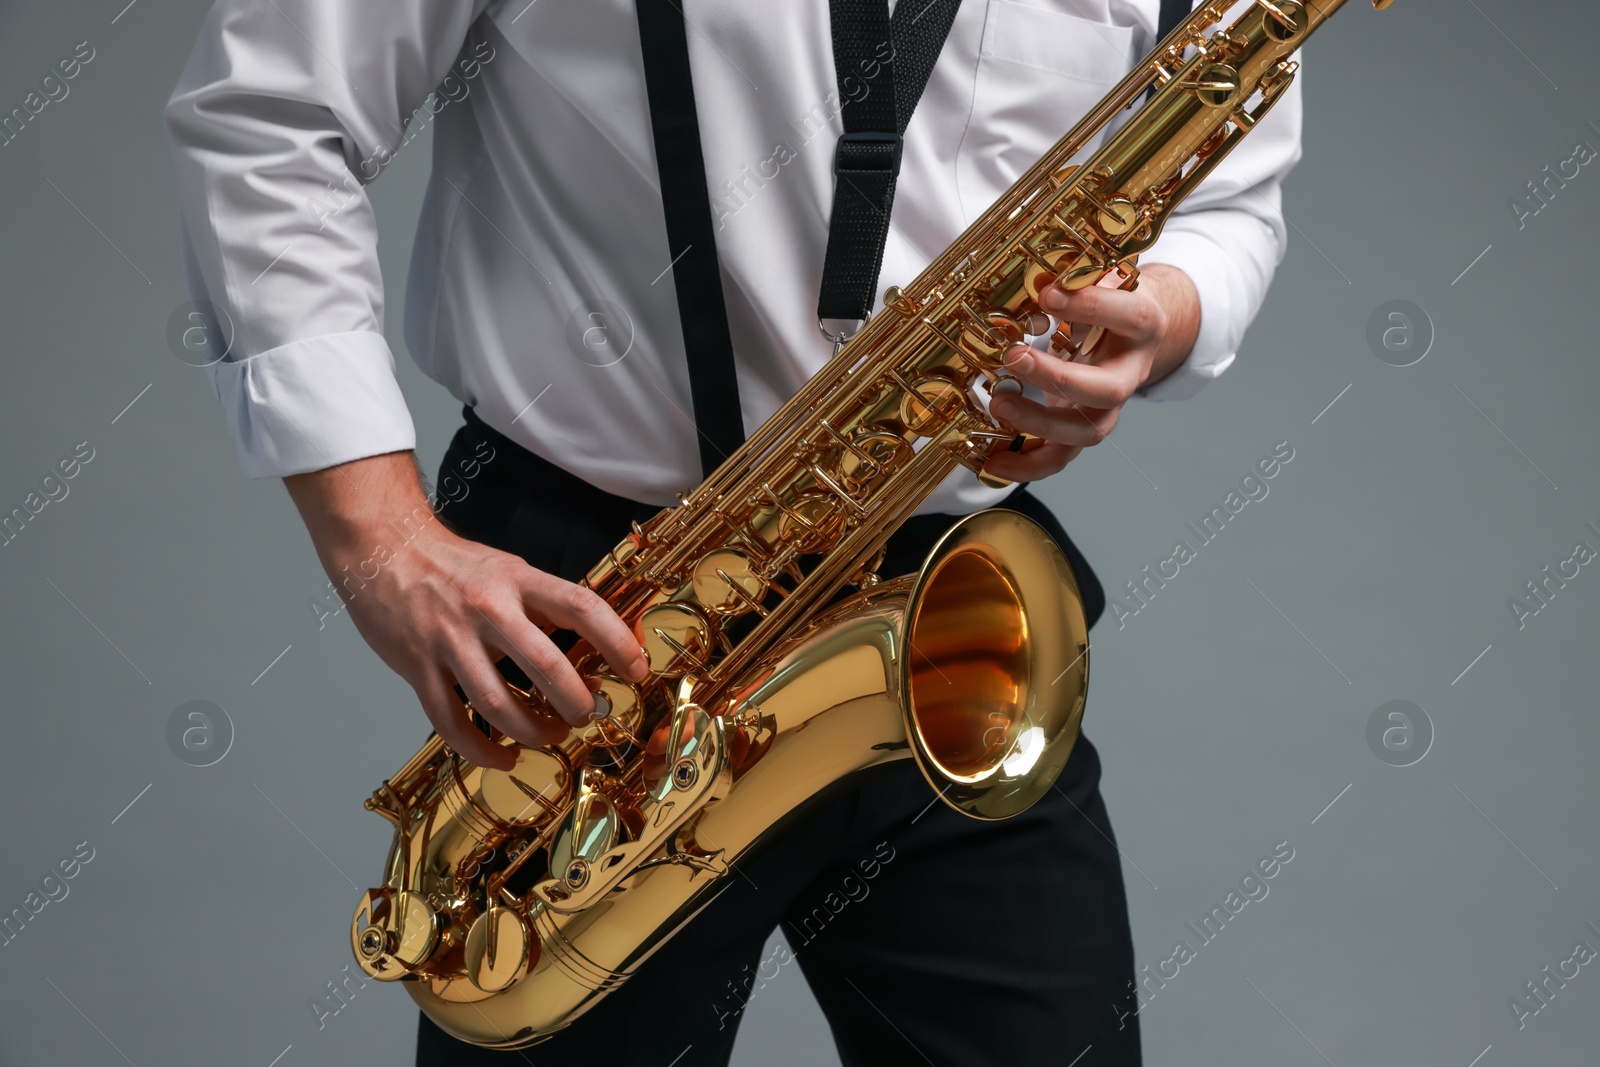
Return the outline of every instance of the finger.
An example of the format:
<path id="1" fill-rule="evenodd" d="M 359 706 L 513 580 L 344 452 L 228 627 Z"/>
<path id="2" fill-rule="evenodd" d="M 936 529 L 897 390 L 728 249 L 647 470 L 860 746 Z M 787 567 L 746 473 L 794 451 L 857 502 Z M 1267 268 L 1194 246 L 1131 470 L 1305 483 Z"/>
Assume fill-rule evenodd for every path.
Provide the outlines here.
<path id="1" fill-rule="evenodd" d="M 1082 446 L 1091 446 L 1105 439 L 1118 420 L 1118 409 L 1094 409 L 1071 405 L 1065 407 L 1047 406 L 1021 396 L 1003 396 L 991 402 L 990 411 L 1015 428 L 1052 443 Z"/>
<path id="2" fill-rule="evenodd" d="M 567 659 L 542 631 L 538 630 L 516 606 L 504 604 L 493 594 L 469 593 L 458 586 L 457 591 L 473 610 L 478 624 L 476 636 L 512 658 L 533 681 L 536 688 L 563 718 L 575 726 L 585 722 L 594 706 L 593 695 Z M 511 701 L 503 680 L 495 670 L 499 685 L 482 684 L 479 689 L 494 701 L 503 694 L 506 702 Z M 523 732 L 534 732 L 533 711 L 518 703 L 513 707 L 507 702 L 508 714 L 515 710 L 529 717 Z M 480 655 L 463 657 L 459 662 L 475 665 L 482 652 L 481 646 L 476 650 Z M 524 635 L 521 641 L 507 634 L 508 627 Z M 521 740 L 521 734 L 502 725 L 502 729 Z M 487 718 L 491 718 L 486 709 L 480 708 Z M 526 568 L 532 574 L 542 573 Z"/>
<path id="3" fill-rule="evenodd" d="M 437 669 L 430 668 L 423 677 L 412 683 L 427 716 L 439 735 L 458 756 L 480 766 L 508 770 L 515 764 L 516 754 L 511 750 L 495 743 L 474 725 L 448 682 Z"/>
<path id="4" fill-rule="evenodd" d="M 987 473 L 1012 482 L 1029 482 L 1057 473 L 1082 451 L 1082 447 L 1047 443 L 1037 448 L 1019 453 L 1001 452 L 990 457 L 984 468 Z"/>
<path id="5" fill-rule="evenodd" d="M 580 634 L 600 653 L 613 672 L 622 679 L 633 682 L 643 681 L 648 671 L 648 665 L 636 636 L 604 599 L 585 586 L 567 582 L 546 573 L 530 569 L 530 578 L 524 588 L 524 602 L 545 617 L 547 621 Z"/>
<path id="6" fill-rule="evenodd" d="M 1136 352 L 1119 353 L 1098 363 L 1082 363 L 1063 360 L 1049 353 L 1017 344 L 1007 352 L 1004 363 L 1006 369 L 1024 381 L 1052 395 L 1085 408 L 1104 409 L 1119 407 L 1129 399 L 1140 382 L 1141 367 L 1149 363 Z"/>
<path id="7" fill-rule="evenodd" d="M 483 639 L 511 658 L 534 683 L 535 687 L 567 722 L 577 726 L 587 721 L 594 708 L 594 695 L 567 658 L 545 633 L 523 616 L 503 616 L 497 620 L 486 615 L 483 619 L 489 629 L 481 633 Z M 535 721 L 540 717 L 530 709 L 530 718 Z"/>
<path id="8" fill-rule="evenodd" d="M 1053 284 L 1041 294 L 1040 305 L 1050 314 L 1070 322 L 1103 327 L 1115 334 L 1137 341 L 1150 340 L 1159 335 L 1164 315 L 1161 306 L 1149 293 L 1094 286 L 1068 292 Z"/>
<path id="9" fill-rule="evenodd" d="M 513 693 L 492 663 L 489 651 L 481 645 L 470 644 L 456 650 L 456 655 L 445 662 L 477 712 L 493 726 L 523 745 L 536 747 L 549 742 L 551 732 L 565 737 L 567 724 L 553 716 L 538 714 Z"/>

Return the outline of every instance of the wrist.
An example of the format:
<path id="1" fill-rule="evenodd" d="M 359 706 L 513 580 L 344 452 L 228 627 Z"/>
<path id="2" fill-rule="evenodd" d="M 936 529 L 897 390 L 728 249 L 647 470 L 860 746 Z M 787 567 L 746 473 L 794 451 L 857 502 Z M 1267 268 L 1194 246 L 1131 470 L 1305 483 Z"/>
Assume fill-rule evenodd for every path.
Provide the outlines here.
<path id="1" fill-rule="evenodd" d="M 377 554 L 388 558 L 413 541 L 453 536 L 440 524 L 423 490 L 412 452 L 384 454 L 283 479 L 298 510 L 324 568 L 330 575 Z"/>
<path id="2" fill-rule="evenodd" d="M 1198 338 L 1201 322 L 1201 310 L 1198 290 L 1192 278 L 1183 269 L 1166 264 L 1153 264 L 1141 270 L 1141 288 L 1148 288 L 1163 312 L 1165 323 L 1144 385 L 1151 385 L 1168 376 L 1186 361 Z"/>

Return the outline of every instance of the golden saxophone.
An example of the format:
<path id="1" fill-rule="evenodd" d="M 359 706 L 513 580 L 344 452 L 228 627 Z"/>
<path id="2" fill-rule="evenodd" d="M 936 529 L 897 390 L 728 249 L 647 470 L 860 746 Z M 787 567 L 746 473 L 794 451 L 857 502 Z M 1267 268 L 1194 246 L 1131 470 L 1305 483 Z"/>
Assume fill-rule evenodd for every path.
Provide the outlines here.
<path id="1" fill-rule="evenodd" d="M 652 672 L 639 686 L 612 677 L 587 643 L 568 654 L 596 695 L 595 719 L 557 745 L 522 749 L 507 773 L 467 764 L 435 736 L 365 803 L 395 825 L 382 886 L 364 894 L 351 925 L 352 950 L 367 975 L 404 984 L 429 1017 L 460 1040 L 503 1049 L 526 1047 L 565 1027 L 621 983 L 721 889 L 732 865 L 775 834 L 784 819 L 858 772 L 910 756 L 945 803 L 978 819 L 1001 819 L 1022 811 L 1051 787 L 1077 739 L 1089 674 L 1088 633 L 1077 587 L 1063 554 L 1035 523 L 1009 510 L 982 511 L 953 525 L 916 575 L 879 581 L 884 543 L 958 464 L 978 472 L 992 449 L 1016 445 L 1017 434 L 988 417 L 979 393 L 1018 388 L 1002 364 L 1007 347 L 1050 328 L 1036 300 L 1047 285 L 1138 284 L 1137 256 L 1154 243 L 1171 211 L 1264 116 L 1294 78 L 1293 52 L 1344 0 L 1233 0 L 1202 5 L 909 286 L 886 291 L 885 308 L 707 481 L 628 535 L 584 580 L 635 628 Z M 1057 324 L 1050 345 L 1065 359 L 1092 349 L 1099 333 Z M 1072 165 L 1086 145 L 1149 91 L 1152 95 L 1088 160 Z"/>

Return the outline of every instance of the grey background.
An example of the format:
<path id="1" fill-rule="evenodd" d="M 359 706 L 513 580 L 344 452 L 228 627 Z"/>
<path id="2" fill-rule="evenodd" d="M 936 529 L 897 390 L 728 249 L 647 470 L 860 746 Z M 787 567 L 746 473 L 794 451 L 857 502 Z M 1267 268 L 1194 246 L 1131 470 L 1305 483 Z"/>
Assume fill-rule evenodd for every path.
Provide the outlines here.
<path id="1" fill-rule="evenodd" d="M 1404 0 L 1380 16 L 1353 1 L 1308 50 L 1306 158 L 1287 186 L 1292 247 L 1234 369 L 1193 402 L 1132 406 L 1112 439 L 1042 488 L 1113 592 L 1157 559 L 1277 441 L 1296 449 L 1265 500 L 1252 504 L 1127 626 L 1100 625 L 1087 730 L 1104 753 L 1106 794 L 1122 850 L 1140 964 L 1153 964 L 1278 840 L 1294 846 L 1295 860 L 1142 1013 L 1150 1064 L 1570 1064 L 1594 1062 L 1600 1034 L 1600 973 L 1588 966 L 1520 1033 L 1506 1001 L 1600 923 L 1594 655 L 1600 574 L 1589 566 L 1520 631 L 1506 601 L 1599 523 L 1593 319 L 1600 163 L 1591 164 L 1519 232 L 1506 200 L 1583 139 L 1600 148 L 1594 8 L 1570 2 Z M 389 834 L 359 803 L 426 735 L 416 702 L 341 618 L 319 633 L 307 604 L 324 579 L 280 483 L 241 478 L 205 378 L 167 350 L 166 319 L 184 297 L 176 269 L 174 201 L 159 114 L 206 6 L 202 0 L 109 0 L 0 7 L 0 106 L 9 111 L 76 41 L 90 40 L 98 56 L 0 157 L 0 332 L 7 358 L 0 407 L 0 505 L 9 511 L 79 440 L 97 455 L 0 556 L 0 667 L 7 725 L 0 911 L 18 906 L 55 861 L 88 840 L 96 855 L 0 955 L 0 1063 L 302 1065 L 410 1062 L 415 1013 L 400 990 L 370 985 L 320 1029 L 307 1003 L 350 959 L 345 932 L 358 887 L 376 877 Z M 828 1033 L 795 967 L 752 1000 L 740 1039 L 740 1064 L 834 1063 Z M 400 290 L 429 153 L 414 146 L 375 185 L 397 352 Z M 1428 357 L 1406 369 L 1380 363 L 1365 343 L 1368 315 L 1393 298 L 1426 308 L 1438 333 Z M 237 734 L 223 761 L 195 769 L 167 750 L 170 713 L 194 698 L 224 706 Z M 1424 707 L 1436 736 L 1422 762 L 1396 769 L 1367 748 L 1368 716 L 1394 698 Z M 403 359 L 400 372 L 430 468 L 457 422 L 456 404 Z"/>

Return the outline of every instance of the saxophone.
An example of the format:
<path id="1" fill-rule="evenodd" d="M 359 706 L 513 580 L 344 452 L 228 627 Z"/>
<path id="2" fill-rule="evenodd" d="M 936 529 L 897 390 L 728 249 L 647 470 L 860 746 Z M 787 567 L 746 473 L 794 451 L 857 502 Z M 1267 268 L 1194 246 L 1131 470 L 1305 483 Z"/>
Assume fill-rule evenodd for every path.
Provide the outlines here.
<path id="1" fill-rule="evenodd" d="M 1289 57 L 1344 0 L 1232 0 L 1202 4 L 911 285 L 886 290 L 884 307 L 785 405 L 700 486 L 630 533 L 584 579 L 634 629 L 651 667 L 638 686 L 614 677 L 582 641 L 567 653 L 596 696 L 593 720 L 554 746 L 518 749 L 509 772 L 470 765 L 434 736 L 365 803 L 395 827 L 382 885 L 364 893 L 350 927 L 353 952 L 367 976 L 400 981 L 434 1022 L 464 1041 L 505 1050 L 529 1046 L 566 1026 L 620 984 L 722 889 L 733 865 L 778 832 L 792 814 L 862 772 L 910 757 L 945 804 L 980 820 L 1018 814 L 1050 789 L 1077 739 L 1089 675 L 1088 632 L 1076 584 L 1062 552 L 1033 521 L 1001 508 L 965 517 L 942 536 L 918 574 L 884 581 L 877 573 L 886 540 L 958 465 L 979 472 L 992 449 L 1027 446 L 1022 436 L 989 418 L 981 395 L 1021 388 L 1003 365 L 1008 347 L 1053 328 L 1036 301 L 1047 286 L 1137 285 L 1137 256 L 1154 243 L 1170 213 L 1262 118 L 1291 83 L 1298 65 Z M 1056 323 L 1050 345 L 1063 359 L 1082 358 L 1100 332 Z M 1086 161 L 1071 162 L 1125 110 L 1138 108 Z M 539 694 L 516 689 L 519 698 L 542 708 Z"/>

